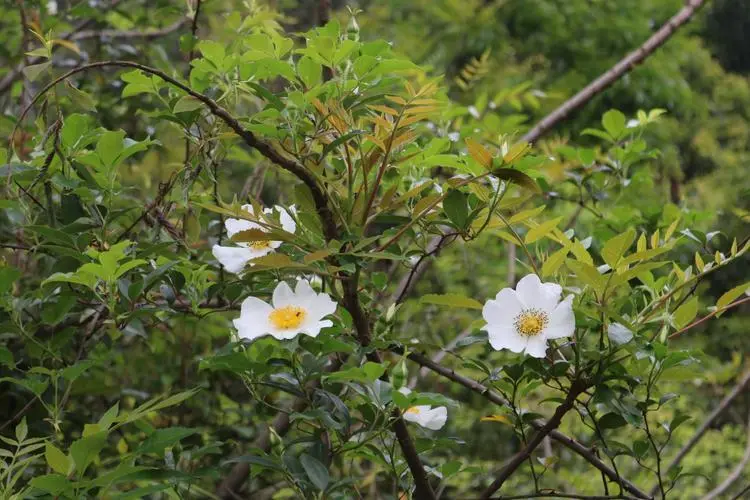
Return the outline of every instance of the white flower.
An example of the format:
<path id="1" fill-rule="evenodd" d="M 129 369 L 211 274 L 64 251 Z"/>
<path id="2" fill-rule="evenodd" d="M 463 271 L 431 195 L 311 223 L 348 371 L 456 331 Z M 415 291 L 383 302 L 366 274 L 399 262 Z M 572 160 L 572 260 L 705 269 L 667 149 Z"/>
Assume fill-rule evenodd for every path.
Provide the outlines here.
<path id="1" fill-rule="evenodd" d="M 266 335 L 270 335 L 278 340 L 289 340 L 300 334 L 304 334 L 315 337 L 319 334 L 321 329 L 334 325 L 331 321 L 322 319 L 335 312 L 337 305 L 328 294 L 315 292 L 307 280 L 298 280 L 295 291 L 285 282 L 279 282 L 274 291 L 271 305 L 255 297 L 248 297 L 242 302 L 240 316 L 233 323 L 241 338 L 251 340 Z"/>
<path id="2" fill-rule="evenodd" d="M 274 252 L 283 242 L 266 240 L 251 242 L 238 242 L 236 247 L 214 245 L 211 252 L 227 270 L 234 274 L 240 274 L 251 260 Z M 242 231 L 253 229 L 269 232 L 267 228 L 255 222 L 243 219 L 228 218 L 225 222 L 225 227 L 229 238 Z M 289 211 L 279 206 L 274 206 L 275 210 L 279 213 L 279 219 L 283 230 L 293 234 L 296 230 L 296 224 L 289 212 L 296 214 L 295 206 L 290 206 Z M 241 207 L 251 216 L 255 215 L 253 205 L 247 204 Z M 267 207 L 262 213 L 269 215 L 274 211 Z"/>
<path id="3" fill-rule="evenodd" d="M 428 405 L 421 405 L 408 408 L 403 414 L 403 419 L 407 421 L 415 423 L 425 428 L 432 430 L 439 430 L 444 426 L 447 420 L 447 408 L 443 406 L 433 408 Z M 410 394 L 411 390 L 406 387 L 403 387 L 398 391 L 404 394 Z"/>
<path id="4" fill-rule="evenodd" d="M 495 350 L 508 349 L 514 352 L 524 352 L 534 357 L 541 358 L 545 356 L 547 340 L 571 336 L 575 328 L 575 321 L 572 305 L 572 295 L 560 302 L 562 287 L 553 283 L 542 283 L 535 274 L 530 274 L 519 280 L 515 290 L 506 287 L 500 291 L 494 300 L 488 300 L 483 309 L 483 317 L 487 323 L 484 329 L 488 332 L 490 344 Z"/>

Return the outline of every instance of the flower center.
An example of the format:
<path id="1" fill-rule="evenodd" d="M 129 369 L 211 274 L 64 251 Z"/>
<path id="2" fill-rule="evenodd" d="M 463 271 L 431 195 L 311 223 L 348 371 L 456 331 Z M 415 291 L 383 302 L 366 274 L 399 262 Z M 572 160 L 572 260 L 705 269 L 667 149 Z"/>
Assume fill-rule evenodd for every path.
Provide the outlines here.
<path id="1" fill-rule="evenodd" d="M 530 337 L 535 336 L 540 334 L 546 326 L 548 322 L 548 315 L 545 313 L 537 309 L 525 309 L 514 319 L 514 325 L 518 333 L 523 336 Z"/>
<path id="2" fill-rule="evenodd" d="M 269 315 L 269 320 L 276 328 L 285 329 L 297 328 L 303 321 L 307 313 L 303 308 L 295 306 L 287 306 L 282 308 L 274 309 Z"/>
<path id="3" fill-rule="evenodd" d="M 266 240 L 262 240 L 264 241 L 255 241 L 250 244 L 251 248 L 255 249 L 256 250 L 262 250 L 266 249 L 270 247 L 270 241 Z"/>
<path id="4" fill-rule="evenodd" d="M 407 409 L 405 413 L 415 414 L 420 414 L 421 412 L 421 410 L 417 407 L 409 407 L 411 408 Z"/>

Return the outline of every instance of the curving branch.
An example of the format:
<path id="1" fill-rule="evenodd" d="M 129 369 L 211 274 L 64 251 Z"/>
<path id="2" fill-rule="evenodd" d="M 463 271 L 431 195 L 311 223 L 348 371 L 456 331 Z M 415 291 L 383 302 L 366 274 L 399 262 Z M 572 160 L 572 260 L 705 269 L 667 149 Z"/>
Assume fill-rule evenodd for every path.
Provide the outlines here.
<path id="1" fill-rule="evenodd" d="M 592 99 L 642 62 L 662 45 L 683 25 L 690 20 L 697 10 L 704 4 L 706 0 L 688 0 L 682 9 L 671 18 L 636 50 L 627 55 L 606 72 L 601 75 L 571 98 L 566 101 L 536 124 L 532 129 L 522 136 L 521 140 L 525 142 L 534 142 L 548 131 L 566 118 L 575 110 Z"/>
<path id="2" fill-rule="evenodd" d="M 641 499 L 648 499 L 653 497 L 642 491 L 635 485 L 623 478 L 619 474 L 598 458 L 592 450 L 574 439 L 554 429 L 549 432 L 550 437 L 586 460 L 603 473 L 612 481 L 622 485 L 623 489 Z M 454 371 L 435 362 L 423 354 L 413 352 L 408 354 L 407 358 L 425 368 L 426 368 L 473 391 L 487 399 L 491 402 L 501 406 L 508 406 L 508 401 L 501 395 L 482 384 L 470 378 L 459 374 Z M 547 422 L 543 420 L 536 420 L 530 424 L 538 431 L 545 428 Z M 403 349 L 393 348 L 393 352 L 403 355 Z"/>
<path id="3" fill-rule="evenodd" d="M 337 233 L 336 224 L 328 204 L 326 194 L 311 172 L 300 163 L 295 160 L 284 155 L 278 151 L 270 144 L 260 139 L 251 132 L 243 127 L 238 120 L 211 98 L 195 90 L 160 70 L 146 66 L 136 62 L 115 60 L 95 62 L 75 68 L 56 78 L 39 91 L 30 102 L 22 111 L 10 136 L 11 146 L 17 130 L 32 107 L 50 90 L 59 83 L 76 74 L 93 69 L 105 67 L 128 67 L 140 70 L 157 77 L 179 89 L 203 103 L 213 115 L 220 119 L 240 137 L 249 146 L 255 149 L 276 165 L 298 177 L 310 190 L 322 223 L 324 234 L 327 240 L 335 239 Z"/>
<path id="4" fill-rule="evenodd" d="M 101 30 L 87 30 L 78 32 L 72 35 L 69 39 L 75 41 L 90 39 L 129 40 L 135 40 L 148 41 L 163 37 L 173 33 L 177 31 L 186 24 L 187 19 L 182 19 L 172 24 L 162 28 L 142 31 L 136 30 L 113 30 L 109 29 Z"/>

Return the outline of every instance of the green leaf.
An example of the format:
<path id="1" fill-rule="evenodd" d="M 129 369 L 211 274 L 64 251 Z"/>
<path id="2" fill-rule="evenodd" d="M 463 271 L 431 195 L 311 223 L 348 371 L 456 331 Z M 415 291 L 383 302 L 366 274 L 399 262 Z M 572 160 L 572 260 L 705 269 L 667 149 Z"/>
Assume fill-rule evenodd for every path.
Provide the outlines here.
<path id="1" fill-rule="evenodd" d="M 533 243 L 543 238 L 555 229 L 560 222 L 564 218 L 561 216 L 546 221 L 530 229 L 526 235 L 524 242 L 527 244 Z"/>
<path id="2" fill-rule="evenodd" d="M 606 283 L 606 278 L 600 274 L 596 267 L 590 264 L 570 259 L 566 261 L 567 266 L 575 273 L 577 278 L 583 283 L 592 287 L 596 293 L 601 293 L 603 290 Z"/>
<path id="3" fill-rule="evenodd" d="M 56 472 L 65 476 L 69 474 L 75 466 L 71 458 L 66 455 L 59 449 L 50 443 L 47 443 L 45 447 L 45 458 L 49 466 Z"/>
<path id="4" fill-rule="evenodd" d="M 76 440 L 72 443 L 69 450 L 70 454 L 73 459 L 76 468 L 80 475 L 85 471 L 89 464 L 93 462 L 106 444 L 106 432 L 102 432 Z"/>
<path id="5" fill-rule="evenodd" d="M 307 88 L 311 88 L 316 86 L 322 82 L 322 65 L 307 56 L 303 56 L 297 63 L 297 71 L 300 77 L 300 78 Z"/>
<path id="6" fill-rule="evenodd" d="M 343 381 L 364 382 L 369 383 L 373 382 L 382 376 L 385 373 L 386 367 L 380 364 L 367 361 L 362 367 L 355 367 L 336 372 L 326 377 L 327 380 L 332 381 Z"/>
<path id="7" fill-rule="evenodd" d="M 625 130 L 626 126 L 626 118 L 624 114 L 617 110 L 613 109 L 605 113 L 602 118 L 602 124 L 605 130 L 615 139 L 619 138 Z"/>
<path id="8" fill-rule="evenodd" d="M 600 418 L 598 423 L 601 429 L 613 429 L 621 427 L 627 425 L 627 421 L 620 415 L 616 413 L 607 413 Z"/>
<path id="9" fill-rule="evenodd" d="M 72 497 L 72 485 L 68 479 L 64 476 L 59 474 L 46 474 L 48 475 L 39 476 L 32 479 L 29 484 L 33 487 L 44 491 L 53 495 L 59 495 L 63 493 L 70 493 L 70 495 L 65 497 Z"/>
<path id="10" fill-rule="evenodd" d="M 742 295 L 746 293 L 750 294 L 750 281 L 740 285 L 733 288 L 721 295 L 716 304 L 717 309 L 722 309 L 737 299 Z"/>
<path id="11" fill-rule="evenodd" d="M 443 209 L 450 220 L 459 228 L 464 228 L 467 222 L 469 210 L 466 195 L 460 191 L 455 189 L 451 189 L 443 201 Z"/>
<path id="12" fill-rule="evenodd" d="M 197 433 L 196 429 L 177 427 L 172 427 L 154 431 L 138 448 L 136 452 L 141 454 L 152 453 L 162 454 L 166 448 L 170 448 L 183 439 Z"/>
<path id="13" fill-rule="evenodd" d="M 465 308 L 481 310 L 483 306 L 479 301 L 459 294 L 428 294 L 420 297 L 420 303 L 427 304 L 432 304 L 453 307 Z"/>
<path id="14" fill-rule="evenodd" d="M 564 262 L 570 250 L 570 246 L 567 246 L 560 249 L 549 256 L 544 262 L 542 266 L 541 273 L 543 277 L 551 276 L 551 275 L 555 274 L 560 267 Z"/>
<path id="15" fill-rule="evenodd" d="M 14 357 L 12 353 L 8 348 L 4 346 L 0 346 L 0 365 L 7 366 L 13 368 L 15 365 Z"/>
<path id="16" fill-rule="evenodd" d="M 37 79 L 39 75 L 45 71 L 49 67 L 51 63 L 49 62 L 39 63 L 41 64 L 30 65 L 23 68 L 23 72 L 25 76 L 29 81 L 33 81 Z"/>
<path id="17" fill-rule="evenodd" d="M 324 491 L 329 483 L 329 474 L 325 466 L 319 461 L 313 457 L 305 453 L 300 456 L 300 462 L 310 480 L 319 490 Z"/>
<path id="18" fill-rule="evenodd" d="M 605 244 L 601 252 L 603 259 L 613 270 L 617 268 L 622 257 L 634 242 L 636 234 L 635 230 L 631 228 L 627 231 L 608 240 Z"/>
<path id="19" fill-rule="evenodd" d="M 175 103 L 173 110 L 174 113 L 178 113 L 191 112 L 203 108 L 204 104 L 198 99 L 192 96 L 184 96 Z"/>
<path id="20" fill-rule="evenodd" d="M 698 297 L 692 297 L 679 307 L 673 314 L 673 320 L 676 328 L 680 329 L 688 325 L 695 317 L 698 311 Z"/>
<path id="21" fill-rule="evenodd" d="M 0 295 L 8 293 L 12 290 L 13 285 L 20 277 L 22 273 L 21 270 L 15 267 L 4 265 L 6 266 L 0 267 Z"/>
<path id="22" fill-rule="evenodd" d="M 542 191 L 537 182 L 528 175 L 521 171 L 516 169 L 506 168 L 500 168 L 492 171 L 492 174 L 500 179 L 505 180 L 525 188 L 535 193 L 540 194 Z"/>
<path id="23" fill-rule="evenodd" d="M 85 92 L 73 86 L 66 80 L 66 86 L 71 100 L 76 107 L 86 111 L 96 111 L 96 102 L 92 96 Z"/>
<path id="24" fill-rule="evenodd" d="M 21 421 L 16 425 L 15 430 L 15 435 L 18 442 L 23 442 L 26 438 L 28 434 L 28 428 L 26 420 L 26 417 L 23 417 Z"/>

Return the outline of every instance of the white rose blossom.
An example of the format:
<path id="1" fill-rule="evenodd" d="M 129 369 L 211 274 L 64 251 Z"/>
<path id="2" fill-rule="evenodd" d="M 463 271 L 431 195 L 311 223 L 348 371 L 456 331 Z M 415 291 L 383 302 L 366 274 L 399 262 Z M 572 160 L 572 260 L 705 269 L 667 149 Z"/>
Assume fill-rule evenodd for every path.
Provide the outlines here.
<path id="1" fill-rule="evenodd" d="M 335 312 L 337 305 L 327 293 L 315 293 L 307 280 L 299 279 L 294 292 L 286 282 L 279 282 L 273 293 L 272 304 L 267 303 L 256 297 L 249 296 L 241 303 L 240 317 L 232 321 L 241 338 L 251 340 L 267 335 L 271 336 L 278 340 L 289 340 L 300 334 L 316 337 L 322 329 L 333 325 L 332 321 L 322 319 Z"/>
<path id="2" fill-rule="evenodd" d="M 283 242 L 266 240 L 251 242 L 238 242 L 233 247 L 214 245 L 211 252 L 229 273 L 240 274 L 248 264 L 252 265 L 252 259 L 264 256 L 275 251 Z M 243 219 L 228 218 L 225 222 L 226 233 L 229 238 L 242 231 L 253 229 L 269 232 L 267 228 L 255 222 Z M 291 206 L 288 210 L 276 205 L 275 209 L 279 214 L 279 219 L 283 230 L 293 234 L 296 230 L 296 223 L 290 214 L 296 214 L 295 206 Z M 253 205 L 247 204 L 242 206 L 243 211 L 249 212 L 250 217 L 254 215 Z M 262 213 L 269 215 L 274 211 L 267 207 Z"/>
<path id="3" fill-rule="evenodd" d="M 421 426 L 430 430 L 439 430 L 444 426 L 447 420 L 447 408 L 443 406 L 433 408 L 428 405 L 417 405 L 409 408 L 403 412 L 403 419 Z M 411 390 L 403 386 L 399 391 L 404 394 L 410 394 Z"/>
<path id="4" fill-rule="evenodd" d="M 508 349 L 517 353 L 524 352 L 532 357 L 542 358 L 546 355 L 547 340 L 573 336 L 575 326 L 575 319 L 572 307 L 572 294 L 561 301 L 562 287 L 554 283 L 542 283 L 535 274 L 530 274 L 519 280 L 515 290 L 506 287 L 500 291 L 495 298 L 487 301 L 483 309 L 483 317 L 488 324 L 482 329 L 488 332 L 489 342 L 495 350 Z"/>

